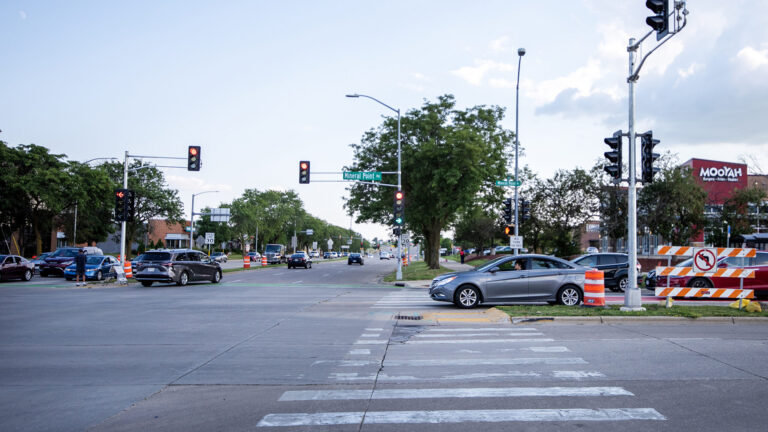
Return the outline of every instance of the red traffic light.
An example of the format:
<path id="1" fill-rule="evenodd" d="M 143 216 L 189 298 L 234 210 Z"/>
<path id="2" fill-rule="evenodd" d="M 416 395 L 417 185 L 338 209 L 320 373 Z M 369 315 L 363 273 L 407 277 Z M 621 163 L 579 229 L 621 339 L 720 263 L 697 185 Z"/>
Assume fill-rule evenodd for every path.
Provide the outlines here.
<path id="1" fill-rule="evenodd" d="M 306 170 L 308 168 L 308 164 L 306 162 L 302 162 L 300 165 L 300 167 L 301 169 Z"/>
<path id="2" fill-rule="evenodd" d="M 119 198 L 124 198 L 125 194 L 124 191 L 120 190 L 116 192 L 116 196 Z"/>
<path id="3" fill-rule="evenodd" d="M 400 200 L 404 199 L 403 198 L 403 192 L 401 191 L 397 191 L 395 195 L 395 199 Z"/>
<path id="4" fill-rule="evenodd" d="M 189 150 L 189 154 L 193 156 L 196 156 L 198 152 L 198 151 L 196 147 L 190 147 Z"/>

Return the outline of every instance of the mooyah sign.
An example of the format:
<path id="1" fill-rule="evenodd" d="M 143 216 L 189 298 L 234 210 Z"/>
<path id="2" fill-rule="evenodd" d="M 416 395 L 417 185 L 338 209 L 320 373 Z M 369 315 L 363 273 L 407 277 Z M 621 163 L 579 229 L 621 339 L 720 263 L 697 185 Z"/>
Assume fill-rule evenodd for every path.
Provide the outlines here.
<path id="1" fill-rule="evenodd" d="M 705 182 L 739 182 L 743 174 L 741 167 L 735 168 L 724 166 L 720 167 L 712 166 L 710 167 L 701 167 L 699 175 L 700 179 Z"/>

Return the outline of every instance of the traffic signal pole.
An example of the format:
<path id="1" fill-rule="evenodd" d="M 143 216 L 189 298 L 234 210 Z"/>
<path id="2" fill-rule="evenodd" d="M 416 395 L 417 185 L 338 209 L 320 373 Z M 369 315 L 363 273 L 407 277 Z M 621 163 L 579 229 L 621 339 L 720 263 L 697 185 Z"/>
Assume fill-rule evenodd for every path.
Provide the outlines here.
<path id="1" fill-rule="evenodd" d="M 124 219 L 121 223 L 121 244 L 120 261 L 125 264 L 126 256 L 126 222 Z M 128 189 L 128 158 L 129 156 L 128 151 L 125 151 L 124 161 L 123 180 L 123 189 Z"/>

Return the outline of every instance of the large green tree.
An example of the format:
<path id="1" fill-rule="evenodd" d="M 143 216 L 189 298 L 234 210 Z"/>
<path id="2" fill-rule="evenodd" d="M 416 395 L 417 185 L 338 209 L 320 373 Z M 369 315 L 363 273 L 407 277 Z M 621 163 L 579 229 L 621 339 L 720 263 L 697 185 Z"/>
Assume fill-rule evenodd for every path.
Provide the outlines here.
<path id="1" fill-rule="evenodd" d="M 449 227 L 463 208 L 469 207 L 484 196 L 501 197 L 501 190 L 494 185 L 495 180 L 503 178 L 506 172 L 508 147 L 514 134 L 501 126 L 504 108 L 478 106 L 458 111 L 453 95 L 443 95 L 435 102 L 425 102 L 421 108 L 408 111 L 402 118 L 402 186 L 405 196 L 405 228 L 423 237 L 425 258 L 430 268 L 438 268 L 441 231 Z M 378 128 L 366 131 L 359 144 L 353 145 L 354 163 L 344 170 L 357 171 L 397 171 L 397 119 L 387 117 Z M 369 184 L 355 183 L 349 188 L 350 194 L 345 206 L 352 213 L 357 213 L 357 222 L 375 222 L 387 225 L 392 225 L 393 189 Z M 394 176 L 386 176 L 384 183 L 395 183 Z"/>

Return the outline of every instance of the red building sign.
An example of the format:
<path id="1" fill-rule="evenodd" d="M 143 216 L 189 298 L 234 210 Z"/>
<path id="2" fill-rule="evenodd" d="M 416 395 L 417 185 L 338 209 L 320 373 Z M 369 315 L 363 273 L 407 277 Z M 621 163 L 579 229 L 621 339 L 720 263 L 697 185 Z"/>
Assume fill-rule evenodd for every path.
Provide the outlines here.
<path id="1" fill-rule="evenodd" d="M 708 195 L 707 202 L 708 205 L 722 205 L 726 200 L 732 196 L 735 190 L 747 188 L 748 184 L 747 165 L 745 164 L 699 159 L 691 159 L 681 165 L 689 168 L 693 176 L 702 186 Z"/>

